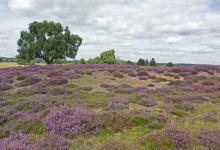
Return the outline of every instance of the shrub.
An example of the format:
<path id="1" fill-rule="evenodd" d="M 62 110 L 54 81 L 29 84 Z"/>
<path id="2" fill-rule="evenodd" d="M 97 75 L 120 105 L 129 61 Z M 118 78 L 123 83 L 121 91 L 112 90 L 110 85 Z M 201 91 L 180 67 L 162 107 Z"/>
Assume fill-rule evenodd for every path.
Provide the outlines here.
<path id="1" fill-rule="evenodd" d="M 21 87 L 23 86 L 26 86 L 33 85 L 41 81 L 41 78 L 32 76 L 33 77 L 29 77 L 27 78 L 23 81 L 15 85 Z"/>
<path id="2" fill-rule="evenodd" d="M 120 98 L 116 98 L 112 99 L 108 100 L 108 101 L 107 105 L 109 109 L 115 109 L 113 110 L 122 109 L 128 108 L 128 101 L 124 99 Z"/>
<path id="3" fill-rule="evenodd" d="M 3 126 L 9 119 L 6 114 L 4 114 L 0 112 L 0 126 Z"/>
<path id="4" fill-rule="evenodd" d="M 20 133 L 19 134 L 13 135 L 9 136 L 11 137 L 4 138 L 0 140 L 0 149 L 13 150 L 30 150 L 31 148 L 31 144 L 29 139 L 27 135 Z"/>
<path id="5" fill-rule="evenodd" d="M 171 139 L 174 144 L 174 147 L 178 149 L 184 149 L 188 148 L 191 144 L 191 139 L 189 135 L 189 134 L 184 131 L 178 129 L 172 128 L 169 129 L 168 130 L 167 128 L 166 133 L 170 139 Z"/>
<path id="6" fill-rule="evenodd" d="M 137 76 L 141 77 L 142 76 L 149 76 L 149 75 L 146 71 L 140 70 L 137 74 Z"/>
<path id="7" fill-rule="evenodd" d="M 51 77 L 49 80 L 49 85 L 62 85 L 67 83 L 69 81 L 65 78 L 60 76 L 54 76 L 56 77 Z"/>
<path id="8" fill-rule="evenodd" d="M 36 144 L 36 148 L 40 150 L 40 149 L 44 150 L 42 149 L 47 150 L 65 150 L 69 149 L 70 144 L 68 140 L 67 140 L 63 137 L 56 134 L 47 134 Z"/>
<path id="9" fill-rule="evenodd" d="M 140 104 L 148 107 L 152 107 L 157 105 L 157 103 L 153 100 L 149 98 L 143 98 L 140 100 Z"/>
<path id="10" fill-rule="evenodd" d="M 220 130 L 214 129 L 206 129 L 204 130 L 198 134 L 198 138 L 200 142 L 206 146 L 211 150 L 216 150 L 220 148 Z"/>
<path id="11" fill-rule="evenodd" d="M 9 90 L 13 88 L 11 85 L 7 84 L 1 84 L 0 82 L 0 91 L 5 91 Z"/>
<path id="12" fill-rule="evenodd" d="M 48 114 L 44 121 L 47 133 L 54 133 L 70 137 L 68 136 L 85 135 L 91 135 L 96 134 L 99 132 L 101 125 L 101 123 L 99 119 L 97 114 L 91 111 L 80 108 L 71 109 L 61 108 L 63 109 L 58 109 Z"/>
<path id="13" fill-rule="evenodd" d="M 121 73 L 119 72 L 115 72 L 114 71 L 113 76 L 119 78 L 123 78 L 125 76 Z"/>

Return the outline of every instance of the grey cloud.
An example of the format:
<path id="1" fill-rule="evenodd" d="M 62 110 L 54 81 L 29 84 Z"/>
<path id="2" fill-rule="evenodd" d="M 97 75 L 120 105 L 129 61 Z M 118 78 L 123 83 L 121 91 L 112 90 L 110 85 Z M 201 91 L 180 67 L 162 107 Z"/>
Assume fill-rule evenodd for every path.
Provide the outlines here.
<path id="1" fill-rule="evenodd" d="M 184 62 L 188 61 L 194 63 L 206 62 L 215 64 L 220 62 L 217 58 L 219 57 L 220 39 L 220 13 L 216 8 L 215 4 L 219 4 L 218 0 L 168 0 L 166 1 L 158 0 L 85 0 L 28 0 L 9 0 L 7 4 L 8 8 L 6 9 L 0 5 L 0 14 L 3 9 L 3 15 L 4 25 L 0 25 L 0 29 L 4 28 L 4 33 L 8 31 L 5 38 L 9 37 L 11 42 L 1 41 L 4 47 L 0 46 L 0 53 L 4 52 L 3 49 L 9 49 L 16 55 L 16 41 L 19 36 L 19 31 L 25 29 L 28 23 L 34 20 L 42 20 L 46 19 L 58 21 L 69 26 L 73 33 L 78 34 L 84 38 L 83 44 L 80 49 L 77 58 L 86 57 L 84 58 L 94 57 L 104 50 L 113 48 L 117 50 L 117 55 L 121 58 L 134 60 L 140 57 L 154 57 L 163 62 L 169 61 L 180 62 Z M 7 20 L 6 16 L 10 16 L 12 18 Z M 211 55 L 208 59 L 206 55 Z"/>

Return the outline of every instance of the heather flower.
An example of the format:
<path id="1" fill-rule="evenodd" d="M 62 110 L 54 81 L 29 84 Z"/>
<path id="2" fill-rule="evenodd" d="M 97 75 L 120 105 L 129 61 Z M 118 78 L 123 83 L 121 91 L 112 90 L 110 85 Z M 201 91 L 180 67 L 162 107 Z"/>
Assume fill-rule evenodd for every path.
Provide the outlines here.
<path id="1" fill-rule="evenodd" d="M 49 85 L 62 85 L 67 83 L 69 81 L 65 78 L 60 76 L 54 76 L 56 77 L 51 77 L 49 80 Z"/>
<path id="2" fill-rule="evenodd" d="M 176 129 L 171 128 L 171 129 L 166 130 L 166 133 L 168 136 L 174 143 L 175 148 L 179 149 L 183 148 L 181 149 L 185 149 L 190 145 L 191 141 L 189 134 L 184 131 Z"/>
<path id="3" fill-rule="evenodd" d="M 17 84 L 16 85 L 20 87 L 25 86 L 33 85 L 41 81 L 41 78 L 32 76 L 33 77 L 29 77 L 27 78 L 23 81 Z"/>
<path id="4" fill-rule="evenodd" d="M 108 100 L 108 101 L 107 105 L 109 109 L 115 109 L 113 110 L 122 109 L 128 108 L 128 101 L 124 99 L 120 98 L 116 98 L 112 99 Z"/>
<path id="5" fill-rule="evenodd" d="M 137 76 L 141 77 L 142 76 L 149 76 L 149 75 L 146 71 L 140 70 L 142 71 L 137 72 Z"/>
<path id="6" fill-rule="evenodd" d="M 216 150 L 220 148 L 220 130 L 214 129 L 206 129 L 204 130 L 198 134 L 198 138 L 200 142 L 206 146 L 211 150 Z"/>
<path id="7" fill-rule="evenodd" d="M 71 109 L 61 108 L 63 109 L 58 109 L 48 114 L 49 115 L 45 118 L 44 122 L 46 129 L 47 133 L 54 133 L 65 136 L 87 135 L 90 135 L 95 134 L 99 132 L 100 124 L 100 122 L 96 113 L 92 111 L 80 108 Z"/>
<path id="8" fill-rule="evenodd" d="M 43 139 L 42 139 L 36 144 L 36 148 L 40 150 L 65 150 L 69 149 L 70 144 L 68 140 L 63 137 L 56 134 L 48 134 L 44 136 Z"/>
<path id="9" fill-rule="evenodd" d="M 13 88 L 12 86 L 8 84 L 4 84 L 0 83 L 0 91 L 5 91 L 9 90 Z"/>
<path id="10" fill-rule="evenodd" d="M 157 103 L 153 100 L 149 98 L 143 97 L 145 98 L 143 98 L 139 100 L 141 105 L 147 106 L 148 107 L 152 107 L 157 105 Z"/>
<path id="11" fill-rule="evenodd" d="M 6 138 L 0 139 L 0 149 L 3 150 L 29 150 L 33 149 L 31 147 L 30 141 L 27 135 L 21 133 L 17 133 L 19 134 L 11 135 L 11 136 Z"/>

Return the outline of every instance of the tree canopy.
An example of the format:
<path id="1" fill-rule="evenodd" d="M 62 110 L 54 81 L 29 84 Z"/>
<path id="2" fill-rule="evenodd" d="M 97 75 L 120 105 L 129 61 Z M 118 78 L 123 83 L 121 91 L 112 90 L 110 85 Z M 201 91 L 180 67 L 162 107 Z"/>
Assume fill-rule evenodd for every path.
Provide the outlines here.
<path id="1" fill-rule="evenodd" d="M 71 34 L 70 30 L 66 26 L 65 28 L 59 23 L 45 21 L 41 22 L 36 21 L 29 24 L 29 27 L 27 31 L 22 31 L 20 34 L 20 38 L 17 43 L 18 45 L 18 50 L 17 60 L 18 62 L 29 63 L 38 59 L 42 59 L 48 64 L 52 64 L 55 60 L 60 59 L 66 59 L 66 57 L 71 58 L 75 58 L 75 57 L 82 42 L 82 38 L 77 35 Z"/>
<path id="2" fill-rule="evenodd" d="M 151 66 L 157 66 L 157 64 L 154 58 L 152 58 L 149 64 Z"/>

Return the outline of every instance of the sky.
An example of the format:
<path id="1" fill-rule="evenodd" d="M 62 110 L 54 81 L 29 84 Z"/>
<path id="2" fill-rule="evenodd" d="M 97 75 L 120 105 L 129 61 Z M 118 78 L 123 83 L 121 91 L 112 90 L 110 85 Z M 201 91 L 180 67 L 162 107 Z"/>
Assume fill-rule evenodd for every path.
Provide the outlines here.
<path id="1" fill-rule="evenodd" d="M 0 0 L 0 56 L 9 57 L 14 57 L 17 53 L 17 41 L 22 30 L 27 30 L 28 24 L 34 21 L 50 20 L 57 22 L 61 22 L 64 26 L 68 26 L 73 34 L 77 34 L 83 38 L 83 42 L 78 52 L 77 59 L 84 58 L 88 59 L 97 56 L 102 52 L 109 49 L 115 49 L 117 57 L 121 59 L 130 60 L 134 61 L 140 58 L 150 59 L 153 57 L 159 62 L 189 63 L 200 64 L 220 64 L 220 0 Z"/>

